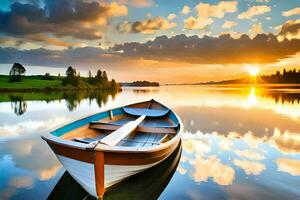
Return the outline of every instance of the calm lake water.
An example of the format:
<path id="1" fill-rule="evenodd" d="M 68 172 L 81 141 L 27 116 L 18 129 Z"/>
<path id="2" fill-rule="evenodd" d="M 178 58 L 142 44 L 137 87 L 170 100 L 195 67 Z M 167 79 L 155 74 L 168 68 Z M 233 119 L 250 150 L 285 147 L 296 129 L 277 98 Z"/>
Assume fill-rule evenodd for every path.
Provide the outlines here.
<path id="1" fill-rule="evenodd" d="M 110 191 L 105 195 L 105 199 L 257 199 L 300 199 L 300 89 L 282 87 L 270 88 L 245 87 L 183 86 L 164 86 L 157 88 L 124 88 L 122 92 L 115 94 L 93 92 L 59 93 L 0 94 L 0 199 L 67 199 L 91 199 L 84 191 L 70 176 L 61 165 L 46 143 L 40 138 L 40 134 L 56 126 L 74 119 L 110 108 L 153 98 L 171 107 L 182 119 L 184 126 L 184 132 L 182 140 L 182 149 L 177 149 L 169 160 L 154 168 L 128 180 Z"/>

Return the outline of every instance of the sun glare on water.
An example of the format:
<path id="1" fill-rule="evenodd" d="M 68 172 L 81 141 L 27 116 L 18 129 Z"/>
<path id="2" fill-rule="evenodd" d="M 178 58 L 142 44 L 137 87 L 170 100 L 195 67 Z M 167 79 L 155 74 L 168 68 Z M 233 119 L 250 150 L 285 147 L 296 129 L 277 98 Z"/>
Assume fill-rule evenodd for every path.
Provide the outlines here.
<path id="1" fill-rule="evenodd" d="M 259 68 L 255 67 L 247 67 L 246 70 L 249 74 L 249 75 L 254 77 L 257 76 L 260 70 Z"/>

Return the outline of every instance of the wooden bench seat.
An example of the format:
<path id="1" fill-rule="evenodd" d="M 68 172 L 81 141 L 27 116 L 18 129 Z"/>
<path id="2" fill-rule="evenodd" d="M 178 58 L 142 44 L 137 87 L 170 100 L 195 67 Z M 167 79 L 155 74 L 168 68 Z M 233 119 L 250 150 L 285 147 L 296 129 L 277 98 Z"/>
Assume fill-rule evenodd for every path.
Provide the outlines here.
<path id="1" fill-rule="evenodd" d="M 138 126 L 135 131 L 137 132 L 146 133 L 152 133 L 169 134 L 176 134 L 176 129 L 173 127 L 154 127 Z M 90 128 L 94 129 L 110 131 L 114 131 L 121 127 L 120 125 L 117 125 L 100 122 L 90 122 Z"/>

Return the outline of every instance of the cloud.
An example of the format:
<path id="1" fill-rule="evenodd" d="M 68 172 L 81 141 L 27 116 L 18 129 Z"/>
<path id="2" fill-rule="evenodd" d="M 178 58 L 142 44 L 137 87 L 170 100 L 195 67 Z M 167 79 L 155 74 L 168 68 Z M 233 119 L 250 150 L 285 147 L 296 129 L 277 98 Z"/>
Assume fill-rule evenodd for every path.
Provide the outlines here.
<path id="1" fill-rule="evenodd" d="M 263 160 L 265 157 L 261 154 L 257 152 L 249 150 L 237 150 L 239 149 L 235 150 L 234 149 L 234 153 L 239 156 L 242 157 L 253 160 Z"/>
<path id="2" fill-rule="evenodd" d="M 269 0 L 256 0 L 256 2 L 261 3 L 267 3 L 271 1 Z"/>
<path id="3" fill-rule="evenodd" d="M 213 37 L 205 36 L 201 38 L 197 36 L 193 36 L 179 35 L 172 37 L 163 36 L 157 37 L 153 40 L 145 43 L 127 43 L 113 46 L 113 50 L 123 52 L 119 55 L 131 58 L 142 58 L 148 60 L 182 62 L 198 64 L 229 64 L 252 63 L 272 63 L 284 58 L 288 57 L 300 51 L 300 40 L 287 41 L 279 42 L 274 34 L 259 34 L 253 38 L 251 38 L 247 35 L 243 35 L 237 39 L 232 38 L 230 35 L 222 35 L 218 37 Z M 192 19 L 189 27 L 195 27 L 194 21 Z"/>
<path id="4" fill-rule="evenodd" d="M 242 160 L 234 159 L 233 162 L 235 165 L 243 169 L 247 175 L 259 175 L 260 173 L 266 169 L 265 165 L 261 163 L 257 162 L 248 161 L 246 160 Z"/>
<path id="5" fill-rule="evenodd" d="M 298 8 L 294 8 L 290 10 L 283 12 L 282 13 L 283 16 L 288 17 L 294 15 L 300 15 L 300 7 L 296 7 Z"/>
<path id="6" fill-rule="evenodd" d="M 155 31 L 163 30 L 167 30 L 176 27 L 176 23 L 172 22 L 161 17 L 155 17 L 157 18 L 150 19 L 146 19 L 142 21 L 128 22 L 124 22 L 118 25 L 118 28 L 119 32 L 126 33 L 134 33 L 153 34 L 157 32 Z"/>
<path id="7" fill-rule="evenodd" d="M 291 175 L 296 176 L 300 176 L 300 160 L 291 159 L 287 158 L 280 158 L 276 160 L 276 162 L 278 166 L 278 171 L 289 173 Z"/>
<path id="8" fill-rule="evenodd" d="M 286 22 L 282 25 L 281 24 L 281 29 L 278 35 L 278 39 L 281 41 L 285 39 L 291 40 L 292 39 L 300 39 L 300 19 L 296 20 L 290 20 Z"/>
<path id="9" fill-rule="evenodd" d="M 11 179 L 10 180 L 9 185 L 17 188 L 31 188 L 33 184 L 33 180 L 32 177 L 28 176 L 17 176 L 19 177 L 14 177 Z"/>
<path id="10" fill-rule="evenodd" d="M 237 7 L 238 3 L 237 1 L 220 1 L 219 3 L 214 5 L 207 3 L 199 3 L 195 8 L 197 12 L 198 16 L 198 17 L 203 18 L 215 17 L 216 18 L 223 18 L 226 13 L 233 13 L 237 11 Z"/>
<path id="11" fill-rule="evenodd" d="M 170 13 L 172 14 L 169 14 L 167 18 L 170 20 L 172 20 L 177 17 L 176 16 L 174 13 Z"/>
<path id="12" fill-rule="evenodd" d="M 224 151 L 230 151 L 234 145 L 233 141 L 231 139 L 224 137 L 219 141 L 219 145 L 218 143 L 220 149 Z"/>
<path id="13" fill-rule="evenodd" d="M 104 49 L 92 47 L 86 47 L 70 48 L 63 50 L 48 50 L 44 49 L 20 50 L 13 48 L 0 48 L 0 64 L 10 64 L 17 61 L 27 65 L 34 65 L 53 66 L 60 67 L 68 65 L 94 65 L 100 62 L 109 66 L 124 65 L 131 61 L 156 62 L 165 62 L 197 64 L 233 64 L 256 63 L 273 63 L 293 55 L 300 51 L 300 40 L 296 39 L 292 40 L 278 40 L 277 38 L 293 32 L 296 28 L 290 28 L 298 25 L 293 23 L 293 26 L 283 25 L 279 35 L 267 34 L 259 34 L 254 37 L 250 37 L 244 34 L 222 34 L 217 37 L 206 36 L 202 37 L 195 36 L 177 35 L 172 37 L 162 36 L 157 37 L 144 43 L 133 42 L 115 45 L 109 49 Z M 173 27 L 172 22 L 162 19 L 151 19 L 142 22 L 123 24 L 122 30 L 128 32 L 152 33 L 159 30 L 163 30 Z M 190 23 L 187 28 L 200 28 L 202 25 Z M 2 42 L 10 42 L 7 38 Z M 61 41 L 51 41 L 55 43 Z M 60 45 L 68 45 L 63 43 Z"/>
<path id="14" fill-rule="evenodd" d="M 237 25 L 237 23 L 233 21 L 225 21 L 223 25 L 222 26 L 223 29 L 229 29 Z"/>
<path id="15" fill-rule="evenodd" d="M 121 3 L 122 4 L 130 5 L 134 7 L 141 8 L 150 7 L 154 5 L 154 2 L 151 0 L 118 0 L 117 2 Z"/>
<path id="16" fill-rule="evenodd" d="M 300 153 L 300 138 L 299 134 L 295 132 L 295 133 L 287 131 L 282 132 L 277 128 L 276 128 L 273 135 L 270 139 L 281 152 L 287 153 L 289 154 Z"/>
<path id="17" fill-rule="evenodd" d="M 211 18 L 198 18 L 190 17 L 184 20 L 184 28 L 187 29 L 191 30 L 195 30 L 199 29 L 200 30 L 205 29 L 214 22 L 213 21 Z"/>
<path id="18" fill-rule="evenodd" d="M 240 13 L 238 16 L 239 19 L 250 19 L 254 17 L 255 16 L 261 15 L 267 13 L 271 11 L 271 7 L 269 6 L 261 5 L 263 6 L 254 6 L 250 7 L 247 11 Z"/>
<path id="19" fill-rule="evenodd" d="M 259 34 L 263 33 L 263 29 L 261 23 L 255 23 L 257 24 L 253 24 L 250 29 L 249 32 L 250 37 L 252 37 L 252 38 Z"/>
<path id="20" fill-rule="evenodd" d="M 190 7 L 186 5 L 185 4 L 181 11 L 181 14 L 186 15 L 190 12 Z"/>
<path id="21" fill-rule="evenodd" d="M 233 168 L 227 165 L 223 164 L 220 160 L 220 159 L 215 156 L 210 156 L 207 158 L 205 158 L 201 156 L 196 156 L 196 160 L 191 160 L 190 163 L 193 167 L 195 171 L 190 175 L 192 176 L 194 181 L 197 182 L 207 182 L 208 178 L 212 178 L 214 182 L 220 185 L 231 185 L 233 182 L 235 178 L 235 172 Z"/>
<path id="22" fill-rule="evenodd" d="M 127 15 L 127 7 L 116 3 L 105 4 L 94 1 L 74 0 L 46 0 L 43 7 L 33 4 L 24 4 L 16 2 L 11 4 L 10 10 L 6 11 L 4 10 L 0 10 L 0 33 L 22 38 L 30 34 L 51 34 L 57 37 L 64 37 L 68 36 L 73 38 L 91 40 L 100 39 L 102 34 L 100 28 L 106 25 L 109 18 Z"/>

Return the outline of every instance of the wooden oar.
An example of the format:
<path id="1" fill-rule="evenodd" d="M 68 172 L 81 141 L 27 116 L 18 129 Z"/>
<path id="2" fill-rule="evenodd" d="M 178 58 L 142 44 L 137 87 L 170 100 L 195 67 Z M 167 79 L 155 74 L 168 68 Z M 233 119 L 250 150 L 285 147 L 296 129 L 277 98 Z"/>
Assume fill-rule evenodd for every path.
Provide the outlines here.
<path id="1" fill-rule="evenodd" d="M 143 115 L 133 121 L 131 121 L 125 124 L 121 127 L 107 136 L 100 140 L 100 142 L 109 145 L 114 146 L 120 142 L 123 139 L 133 132 L 138 126 L 145 118 L 147 116 Z"/>

